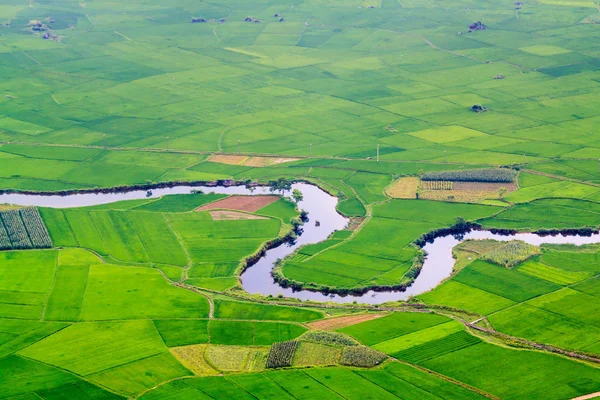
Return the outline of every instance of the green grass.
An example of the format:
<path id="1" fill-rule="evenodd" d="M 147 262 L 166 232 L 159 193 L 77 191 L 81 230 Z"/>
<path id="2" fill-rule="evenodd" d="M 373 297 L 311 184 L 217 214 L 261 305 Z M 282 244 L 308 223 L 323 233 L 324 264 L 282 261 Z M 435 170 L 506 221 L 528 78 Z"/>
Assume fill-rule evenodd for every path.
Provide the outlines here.
<path id="1" fill-rule="evenodd" d="M 418 313 L 401 313 L 397 312 L 384 317 L 339 329 L 340 332 L 353 336 L 364 344 L 368 345 L 372 345 L 389 340 L 395 337 L 401 336 L 405 334 L 421 330 L 429 327 L 447 322 L 448 318 L 436 314 Z"/>
<path id="2" fill-rule="evenodd" d="M 164 341 L 167 346 L 172 347 L 190 345 L 194 344 L 207 343 L 209 338 L 208 333 L 208 320 L 164 319 L 166 320 L 155 320 L 154 323 Z"/>
<path id="3" fill-rule="evenodd" d="M 600 386 L 597 377 L 599 373 L 597 369 L 589 366 L 553 355 L 537 352 L 513 350 L 486 343 L 480 343 L 425 362 L 423 365 L 428 368 L 477 387 L 502 398 L 515 399 L 523 397 L 553 399 L 570 398 L 597 391 Z M 494 363 L 497 368 L 489 369 L 490 363 Z M 552 374 L 552 380 L 547 379 L 548 374 Z"/>
<path id="4" fill-rule="evenodd" d="M 282 307 L 263 304 L 237 302 L 221 300 L 216 300 L 214 314 L 216 318 L 233 319 L 270 320 L 305 322 L 323 318 L 323 314 L 321 312 L 309 309 L 305 309 L 288 307 Z"/>
<path id="5" fill-rule="evenodd" d="M 132 321 L 130 322 L 108 322 L 77 324 L 64 329 L 58 333 L 48 337 L 23 350 L 19 353 L 26 357 L 82 375 L 88 375 L 164 352 L 166 348 L 152 321 Z"/>
<path id="6" fill-rule="evenodd" d="M 465 268 L 454 277 L 453 280 L 517 302 L 523 301 L 536 296 L 558 289 L 558 285 L 511 270 L 484 261 L 476 260 Z"/>

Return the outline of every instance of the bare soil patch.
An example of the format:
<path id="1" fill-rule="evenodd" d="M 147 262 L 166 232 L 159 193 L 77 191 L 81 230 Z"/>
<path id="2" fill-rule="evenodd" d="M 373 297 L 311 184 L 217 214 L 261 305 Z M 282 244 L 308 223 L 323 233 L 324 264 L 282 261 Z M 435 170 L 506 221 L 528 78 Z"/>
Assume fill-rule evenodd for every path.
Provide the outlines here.
<path id="1" fill-rule="evenodd" d="M 334 330 L 348 326 L 371 320 L 382 317 L 386 314 L 358 314 L 360 315 L 345 316 L 326 319 L 312 322 L 307 325 L 312 329 L 325 330 Z"/>
<path id="2" fill-rule="evenodd" d="M 290 162 L 301 160 L 297 158 L 275 158 L 272 163 L 273 165 Z"/>
<path id="3" fill-rule="evenodd" d="M 264 167 L 272 164 L 272 163 L 274 159 L 273 158 L 265 157 L 249 157 L 244 163 L 244 165 L 248 166 L 257 167 Z"/>
<path id="4" fill-rule="evenodd" d="M 419 183 L 419 177 L 404 177 L 395 182 L 387 191 L 388 195 L 394 198 L 407 199 L 415 199 L 417 190 Z"/>
<path id="5" fill-rule="evenodd" d="M 211 216 L 213 220 L 262 220 L 267 218 L 260 216 L 245 213 L 234 211 L 214 210 L 216 211 L 210 211 Z"/>
<path id="6" fill-rule="evenodd" d="M 220 209 L 239 210 L 237 211 L 255 212 L 264 207 L 278 200 L 279 196 L 271 196 L 269 195 L 265 196 L 257 195 L 255 196 L 233 196 L 208 204 L 202 206 L 195 210 L 200 211 L 206 211 Z"/>
<path id="7" fill-rule="evenodd" d="M 247 156 L 229 155 L 220 155 L 216 154 L 218 155 L 213 155 L 207 159 L 209 160 L 207 161 L 226 164 L 233 165 L 239 165 L 246 161 L 248 157 Z"/>
<path id="8" fill-rule="evenodd" d="M 274 165 L 299 160 L 298 158 L 270 157 L 257 156 L 253 157 L 238 155 L 215 154 L 209 157 L 207 161 L 226 164 L 233 165 L 245 165 L 251 167 L 265 167 L 270 165 Z"/>

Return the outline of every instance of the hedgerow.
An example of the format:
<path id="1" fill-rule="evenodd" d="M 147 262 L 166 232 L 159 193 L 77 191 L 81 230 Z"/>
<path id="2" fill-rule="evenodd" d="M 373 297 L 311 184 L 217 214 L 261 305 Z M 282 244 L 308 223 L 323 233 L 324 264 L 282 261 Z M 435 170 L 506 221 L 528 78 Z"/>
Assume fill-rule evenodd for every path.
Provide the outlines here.
<path id="1" fill-rule="evenodd" d="M 424 181 L 451 181 L 474 182 L 495 182 L 506 183 L 513 182 L 516 176 L 516 171 L 511 169 L 503 168 L 483 168 L 485 169 L 461 170 L 427 172 L 422 175 L 421 180 Z"/>
<path id="2" fill-rule="evenodd" d="M 385 360 L 387 356 L 385 354 L 366 346 L 359 346 L 357 347 L 346 347 L 344 348 L 340 362 L 343 365 L 368 368 L 376 366 Z"/>
<path id="3" fill-rule="evenodd" d="M 287 341 L 285 342 L 280 342 L 272 344 L 268 355 L 266 364 L 266 368 L 275 368 L 288 367 L 292 365 L 293 357 L 296 349 L 298 345 L 298 341 Z"/>

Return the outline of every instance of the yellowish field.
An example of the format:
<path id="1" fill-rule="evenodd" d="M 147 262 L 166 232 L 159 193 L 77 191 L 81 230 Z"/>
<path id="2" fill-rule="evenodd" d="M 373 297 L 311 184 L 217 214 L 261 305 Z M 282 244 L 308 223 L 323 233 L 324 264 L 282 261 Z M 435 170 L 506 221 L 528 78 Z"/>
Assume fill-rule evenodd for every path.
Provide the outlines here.
<path id="1" fill-rule="evenodd" d="M 243 165 L 251 167 L 265 167 L 271 165 L 275 165 L 295 161 L 299 158 L 266 157 L 259 156 L 253 157 L 238 155 L 232 155 L 216 154 L 209 157 L 208 161 L 213 162 L 231 165 Z"/>
<path id="2" fill-rule="evenodd" d="M 394 198 L 405 199 L 415 199 L 419 182 L 419 177 L 404 177 L 395 182 L 387 191 L 388 195 Z"/>
<path id="3" fill-rule="evenodd" d="M 197 376 L 205 376 L 216 375 L 219 373 L 215 370 L 206 362 L 205 355 L 208 345 L 204 344 L 198 344 L 200 345 L 195 345 L 172 348 L 170 350 L 173 355 L 185 366 Z"/>

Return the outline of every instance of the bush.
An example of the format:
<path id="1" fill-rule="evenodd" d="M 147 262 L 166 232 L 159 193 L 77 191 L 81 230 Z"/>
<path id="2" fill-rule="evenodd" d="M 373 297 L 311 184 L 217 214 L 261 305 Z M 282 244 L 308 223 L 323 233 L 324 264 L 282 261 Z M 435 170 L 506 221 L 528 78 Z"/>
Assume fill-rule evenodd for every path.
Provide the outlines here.
<path id="1" fill-rule="evenodd" d="M 266 364 L 266 368 L 275 368 L 288 367 L 292 365 L 293 357 L 298 344 L 298 341 L 288 341 L 282 342 L 274 343 L 271 347 L 268 355 Z"/>
<path id="2" fill-rule="evenodd" d="M 357 347 L 348 347 L 344 348 L 340 362 L 343 365 L 368 368 L 376 366 L 383 362 L 387 357 L 385 354 L 366 346 L 359 346 Z"/>
<path id="3" fill-rule="evenodd" d="M 511 169 L 503 168 L 483 168 L 485 169 L 462 170 L 431 172 L 424 173 L 422 177 L 422 181 L 451 181 L 474 182 L 508 183 L 513 182 L 516 176 L 516 171 Z"/>
<path id="4" fill-rule="evenodd" d="M 300 339 L 305 341 L 337 346 L 358 346 L 359 344 L 356 340 L 344 334 L 336 332 L 318 331 L 310 331 L 302 335 Z"/>
<path id="5" fill-rule="evenodd" d="M 499 244 L 499 246 L 490 251 L 483 256 L 483 259 L 506 267 L 512 267 L 532 257 L 533 256 L 541 253 L 540 248 L 526 243 L 522 241 L 515 240 L 504 244 Z"/>

